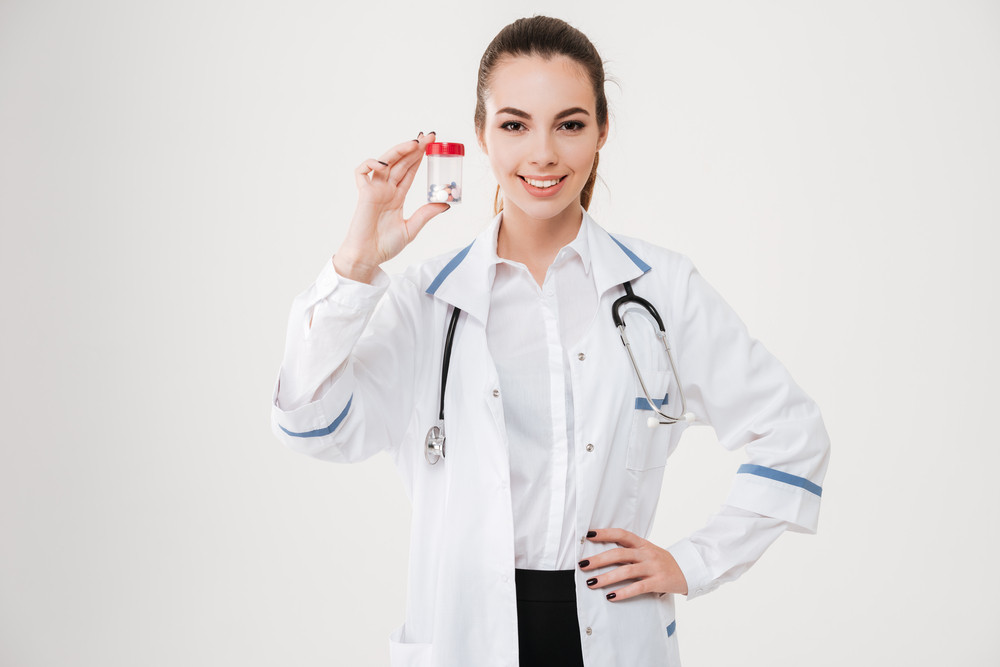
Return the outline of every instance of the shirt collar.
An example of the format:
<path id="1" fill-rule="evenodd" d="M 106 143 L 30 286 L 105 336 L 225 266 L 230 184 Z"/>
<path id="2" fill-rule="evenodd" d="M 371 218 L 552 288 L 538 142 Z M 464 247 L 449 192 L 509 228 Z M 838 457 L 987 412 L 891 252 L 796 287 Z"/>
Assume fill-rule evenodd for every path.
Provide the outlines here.
<path id="1" fill-rule="evenodd" d="M 596 224 L 583 208 L 583 217 L 578 233 L 574 239 L 560 250 L 554 261 L 559 262 L 562 255 L 571 252 L 575 253 L 581 259 L 586 274 L 590 275 L 591 265 L 590 246 L 588 228 L 588 218 L 591 223 Z M 495 272 L 495 265 L 506 260 L 499 257 L 497 250 L 499 229 L 502 221 L 502 212 L 493 219 L 487 230 L 487 235 L 490 240 L 490 251 L 489 260 Z"/>
<path id="2" fill-rule="evenodd" d="M 437 272 L 428 276 L 424 288 L 427 293 L 465 311 L 485 324 L 489 310 L 490 294 L 497 264 L 501 261 L 496 252 L 498 231 L 503 216 L 500 212 L 471 244 L 458 252 Z M 593 270 L 593 277 L 599 296 L 611 288 L 638 277 L 652 268 L 628 246 L 609 234 L 584 210 L 579 234 L 564 248 L 579 255 L 588 274 Z"/>

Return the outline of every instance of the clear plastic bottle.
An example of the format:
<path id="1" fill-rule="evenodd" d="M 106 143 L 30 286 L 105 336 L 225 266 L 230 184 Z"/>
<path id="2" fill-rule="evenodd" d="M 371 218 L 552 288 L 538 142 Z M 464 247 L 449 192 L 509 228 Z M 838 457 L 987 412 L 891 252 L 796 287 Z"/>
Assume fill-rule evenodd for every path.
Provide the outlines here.
<path id="1" fill-rule="evenodd" d="M 427 202 L 461 203 L 462 185 L 462 161 L 464 154 L 464 145 L 459 143 L 435 142 L 427 145 L 425 151 L 427 158 Z"/>

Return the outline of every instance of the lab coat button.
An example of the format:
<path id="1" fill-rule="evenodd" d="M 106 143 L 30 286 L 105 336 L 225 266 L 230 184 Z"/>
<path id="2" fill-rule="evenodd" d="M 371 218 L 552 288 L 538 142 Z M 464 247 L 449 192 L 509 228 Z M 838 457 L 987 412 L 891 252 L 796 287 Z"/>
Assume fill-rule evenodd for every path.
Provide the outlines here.
<path id="1" fill-rule="evenodd" d="M 492 393 L 493 396 L 495 397 L 499 397 L 500 393 L 501 392 L 497 389 L 494 389 Z"/>
<path id="2" fill-rule="evenodd" d="M 587 452 L 591 452 L 594 450 L 594 446 L 592 443 L 588 443 L 586 446 L 586 450 Z"/>
<path id="3" fill-rule="evenodd" d="M 588 626 L 586 629 L 586 634 L 589 635 L 587 636 L 592 635 L 592 628 Z"/>
<path id="4" fill-rule="evenodd" d="M 582 352 L 578 354 L 578 358 L 580 361 L 584 361 L 586 357 L 584 353 Z"/>

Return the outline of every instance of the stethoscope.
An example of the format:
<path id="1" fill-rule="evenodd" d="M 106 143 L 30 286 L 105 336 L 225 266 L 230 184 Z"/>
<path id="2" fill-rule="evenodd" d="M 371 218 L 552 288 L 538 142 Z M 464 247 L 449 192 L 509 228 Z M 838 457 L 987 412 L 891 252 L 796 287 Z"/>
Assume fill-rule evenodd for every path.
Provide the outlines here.
<path id="1" fill-rule="evenodd" d="M 655 307 L 648 301 L 634 294 L 630 281 L 626 281 L 622 284 L 626 294 L 615 300 L 612 305 L 612 317 L 628 355 L 641 388 L 649 407 L 656 414 L 647 420 L 647 425 L 651 428 L 658 426 L 692 421 L 696 418 L 693 413 L 687 411 L 683 385 L 678 374 L 667 338 L 663 322 Z M 644 308 L 657 324 L 658 330 L 656 334 L 661 342 L 676 381 L 681 403 L 681 416 L 673 416 L 666 414 L 651 397 L 634 356 L 626 332 L 625 322 L 620 311 L 622 307 L 629 304 L 636 304 Z M 425 439 L 425 457 L 429 464 L 433 464 L 446 455 L 445 445 L 444 410 L 445 392 L 453 342 L 458 319 L 461 313 L 460 308 L 454 307 L 446 333 L 441 375 L 439 410 L 437 422 L 429 430 Z"/>

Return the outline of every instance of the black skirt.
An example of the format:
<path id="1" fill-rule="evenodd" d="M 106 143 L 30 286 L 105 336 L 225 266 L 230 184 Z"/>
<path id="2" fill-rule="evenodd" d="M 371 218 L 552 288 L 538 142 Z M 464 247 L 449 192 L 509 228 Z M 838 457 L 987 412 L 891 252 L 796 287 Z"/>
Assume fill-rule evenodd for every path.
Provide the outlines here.
<path id="1" fill-rule="evenodd" d="M 574 574 L 573 570 L 548 571 L 515 569 L 517 604 L 520 667 L 583 667 L 580 630 L 577 614 Z"/>

